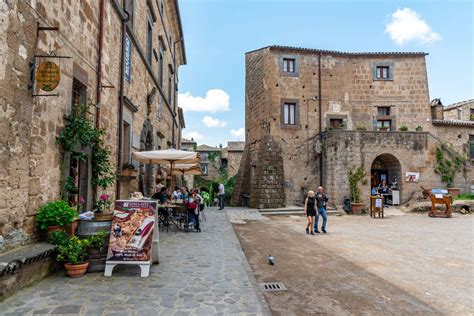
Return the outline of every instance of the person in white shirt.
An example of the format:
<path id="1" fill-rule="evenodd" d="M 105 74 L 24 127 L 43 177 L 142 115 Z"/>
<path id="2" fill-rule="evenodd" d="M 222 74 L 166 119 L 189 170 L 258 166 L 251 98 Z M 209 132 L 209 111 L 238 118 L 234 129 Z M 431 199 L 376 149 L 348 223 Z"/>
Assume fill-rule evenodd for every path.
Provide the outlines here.
<path id="1" fill-rule="evenodd" d="M 178 187 L 175 187 L 175 189 L 172 194 L 171 198 L 174 202 L 174 200 L 178 200 L 179 198 L 180 191 Z"/>
<path id="2" fill-rule="evenodd" d="M 221 182 L 218 187 L 218 191 L 219 205 L 219 210 L 223 210 L 225 205 L 224 206 L 225 190 L 224 186 Z"/>

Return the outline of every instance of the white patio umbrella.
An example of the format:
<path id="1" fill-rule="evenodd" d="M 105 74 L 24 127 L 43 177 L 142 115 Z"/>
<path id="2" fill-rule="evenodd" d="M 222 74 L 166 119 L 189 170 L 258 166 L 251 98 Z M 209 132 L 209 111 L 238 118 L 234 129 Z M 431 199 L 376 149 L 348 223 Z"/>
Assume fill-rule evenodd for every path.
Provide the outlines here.
<path id="1" fill-rule="evenodd" d="M 180 175 L 200 175 L 202 174 L 200 166 L 197 164 L 175 164 L 173 170 L 174 170 L 180 173 L 182 174 Z M 167 173 L 170 172 L 170 168 L 164 168 L 164 169 Z"/>
<path id="2" fill-rule="evenodd" d="M 145 151 L 139 152 L 133 152 L 131 157 L 135 160 L 143 163 L 169 165 L 171 181 L 171 188 L 173 188 L 173 172 L 176 164 L 197 164 L 199 161 L 199 157 L 198 153 L 194 152 L 172 149 L 166 149 L 164 150 Z"/>

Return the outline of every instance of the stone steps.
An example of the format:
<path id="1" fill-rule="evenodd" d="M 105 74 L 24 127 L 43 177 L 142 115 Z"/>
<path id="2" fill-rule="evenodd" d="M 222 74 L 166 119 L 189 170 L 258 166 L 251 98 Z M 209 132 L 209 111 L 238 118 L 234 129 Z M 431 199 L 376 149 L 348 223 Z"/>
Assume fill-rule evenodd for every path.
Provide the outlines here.
<path id="1" fill-rule="evenodd" d="M 259 211 L 262 215 L 273 216 L 287 216 L 291 215 L 304 216 L 304 208 L 302 207 L 286 207 L 288 208 L 268 209 L 259 209 Z M 341 210 L 338 210 L 334 208 L 328 208 L 327 213 L 328 216 L 340 216 L 345 214 L 345 212 Z"/>

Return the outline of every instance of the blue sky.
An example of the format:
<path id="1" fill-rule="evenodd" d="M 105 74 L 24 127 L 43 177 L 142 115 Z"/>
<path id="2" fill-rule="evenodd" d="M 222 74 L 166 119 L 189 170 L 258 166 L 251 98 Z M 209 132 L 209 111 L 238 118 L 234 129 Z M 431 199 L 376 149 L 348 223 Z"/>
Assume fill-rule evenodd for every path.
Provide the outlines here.
<path id="1" fill-rule="evenodd" d="M 230 140 L 244 140 L 243 131 L 245 120 L 245 69 L 244 56 L 245 52 L 272 44 L 345 51 L 423 51 L 429 53 L 427 59 L 430 99 L 441 97 L 443 105 L 474 98 L 473 65 L 473 2 L 469 0 L 457 1 L 400 1 L 378 0 L 363 1 L 319 0 L 308 1 L 288 0 L 180 0 L 180 9 L 184 32 L 188 65 L 180 67 L 179 103 L 185 110 L 186 128 L 183 135 L 209 145 L 227 144 Z"/>

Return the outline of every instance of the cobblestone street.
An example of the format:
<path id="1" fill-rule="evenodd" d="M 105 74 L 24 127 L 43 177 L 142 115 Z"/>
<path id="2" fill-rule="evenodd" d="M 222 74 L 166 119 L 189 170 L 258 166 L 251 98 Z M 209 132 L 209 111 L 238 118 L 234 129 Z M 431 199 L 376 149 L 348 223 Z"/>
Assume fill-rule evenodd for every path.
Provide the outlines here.
<path id="1" fill-rule="evenodd" d="M 258 287 L 225 212 L 218 211 L 214 209 L 206 209 L 207 221 L 202 222 L 202 233 L 166 232 L 160 232 L 160 264 L 152 267 L 149 278 L 139 278 L 139 268 L 131 267 L 116 267 L 112 278 L 105 278 L 101 273 L 89 274 L 81 278 L 75 279 L 65 278 L 62 273 L 58 273 L 20 292 L 1 303 L 1 315 L 65 314 L 82 315 L 212 315 L 216 314 L 263 315 L 270 313 Z"/>

